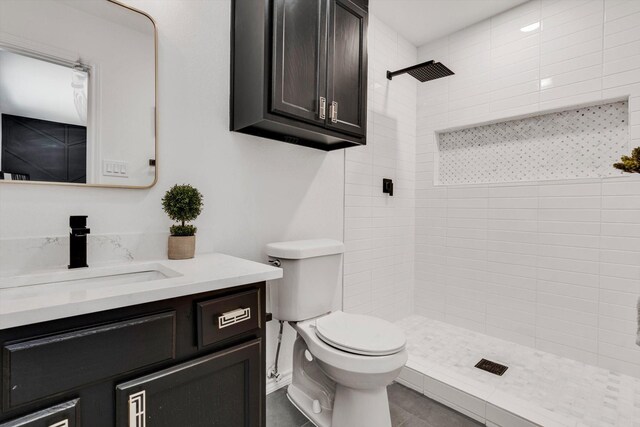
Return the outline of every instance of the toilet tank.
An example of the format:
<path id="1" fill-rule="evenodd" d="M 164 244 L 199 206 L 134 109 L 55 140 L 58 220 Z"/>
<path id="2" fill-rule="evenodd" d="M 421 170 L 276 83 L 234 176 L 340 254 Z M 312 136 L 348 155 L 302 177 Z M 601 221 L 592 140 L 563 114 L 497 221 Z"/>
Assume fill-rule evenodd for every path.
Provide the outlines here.
<path id="1" fill-rule="evenodd" d="M 270 261 L 278 260 L 283 271 L 283 278 L 269 282 L 269 289 L 271 297 L 271 310 L 275 319 L 286 321 L 301 321 L 322 315 L 331 311 L 335 293 L 341 281 L 342 255 L 344 251 L 344 245 L 341 241 L 326 239 L 316 239 L 273 243 L 266 245 L 266 252 L 269 257 Z"/>

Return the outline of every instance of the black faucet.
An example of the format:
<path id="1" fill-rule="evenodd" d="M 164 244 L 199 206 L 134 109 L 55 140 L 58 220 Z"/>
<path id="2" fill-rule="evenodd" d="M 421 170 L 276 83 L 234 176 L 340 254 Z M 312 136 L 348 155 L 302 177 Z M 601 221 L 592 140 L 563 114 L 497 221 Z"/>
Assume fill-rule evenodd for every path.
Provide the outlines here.
<path id="1" fill-rule="evenodd" d="M 87 216 L 70 216 L 69 224 L 70 226 L 70 263 L 68 266 L 69 269 L 88 267 L 87 262 L 87 235 L 90 234 L 90 229 L 86 227 Z"/>

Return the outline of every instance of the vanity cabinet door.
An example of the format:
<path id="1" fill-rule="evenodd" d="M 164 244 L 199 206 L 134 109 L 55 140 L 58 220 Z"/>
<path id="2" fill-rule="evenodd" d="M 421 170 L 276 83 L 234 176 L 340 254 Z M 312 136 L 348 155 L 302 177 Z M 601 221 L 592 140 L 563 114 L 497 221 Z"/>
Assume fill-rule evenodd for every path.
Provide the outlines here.
<path id="1" fill-rule="evenodd" d="M 328 58 L 327 76 L 328 80 L 327 97 L 328 107 L 327 127 L 342 131 L 364 136 L 366 132 L 367 90 L 367 12 L 353 1 L 349 0 L 330 0 Z"/>
<path id="2" fill-rule="evenodd" d="M 274 24 L 273 47 L 273 66 L 271 102 L 271 111 L 323 125 L 326 108 L 326 0 L 275 0 L 273 4 Z"/>
<path id="3" fill-rule="evenodd" d="M 78 412 L 77 410 L 79 398 L 71 401 L 58 405 L 9 421 L 1 423 L 0 427 L 80 427 L 80 423 L 78 419 Z"/>
<path id="4" fill-rule="evenodd" d="M 116 386 L 116 426 L 121 427 L 174 427 L 178 426 L 201 427 L 219 426 L 230 427 L 254 427 L 261 426 L 261 395 L 263 387 L 261 364 L 261 338 L 178 365 Z"/>

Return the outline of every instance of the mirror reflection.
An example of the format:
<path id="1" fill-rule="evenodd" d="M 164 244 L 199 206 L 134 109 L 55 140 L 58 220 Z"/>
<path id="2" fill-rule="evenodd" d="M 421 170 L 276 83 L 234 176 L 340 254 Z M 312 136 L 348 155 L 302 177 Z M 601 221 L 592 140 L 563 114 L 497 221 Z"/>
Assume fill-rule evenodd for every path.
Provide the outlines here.
<path id="1" fill-rule="evenodd" d="M 0 9 L 0 182 L 40 182 L 142 187 L 155 183 L 155 97 L 155 28 L 152 21 L 143 14 L 108 0 L 1 0 Z"/>
<path id="2" fill-rule="evenodd" d="M 0 168 L 3 172 L 3 179 L 80 183 L 87 183 L 87 104 L 88 72 L 80 66 L 72 68 L 28 57 L 5 50 L 0 50 L 0 107 L 1 121 Z"/>

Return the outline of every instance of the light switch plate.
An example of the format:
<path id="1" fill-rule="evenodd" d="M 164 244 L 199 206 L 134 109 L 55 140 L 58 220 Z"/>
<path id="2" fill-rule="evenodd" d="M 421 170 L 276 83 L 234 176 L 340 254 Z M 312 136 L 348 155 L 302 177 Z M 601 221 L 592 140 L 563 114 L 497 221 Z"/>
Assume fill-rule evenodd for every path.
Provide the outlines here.
<path id="1" fill-rule="evenodd" d="M 103 175 L 106 176 L 124 177 L 128 177 L 128 165 L 126 161 L 121 161 L 103 160 Z"/>

